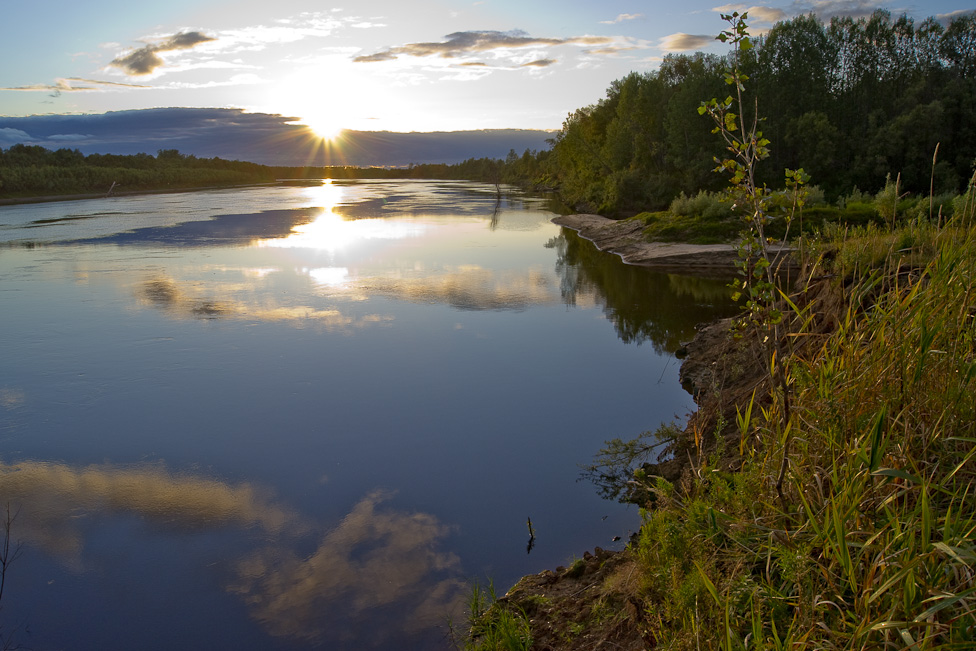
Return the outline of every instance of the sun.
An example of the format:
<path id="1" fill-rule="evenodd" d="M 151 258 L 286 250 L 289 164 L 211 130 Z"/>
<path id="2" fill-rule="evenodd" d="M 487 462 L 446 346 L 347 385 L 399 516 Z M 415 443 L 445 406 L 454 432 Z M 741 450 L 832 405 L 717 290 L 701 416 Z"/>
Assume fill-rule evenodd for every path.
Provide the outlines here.
<path id="1" fill-rule="evenodd" d="M 326 141 L 336 141 L 344 130 L 344 128 L 332 115 L 313 115 L 304 117 L 300 120 L 300 124 L 307 126 L 316 136 Z"/>

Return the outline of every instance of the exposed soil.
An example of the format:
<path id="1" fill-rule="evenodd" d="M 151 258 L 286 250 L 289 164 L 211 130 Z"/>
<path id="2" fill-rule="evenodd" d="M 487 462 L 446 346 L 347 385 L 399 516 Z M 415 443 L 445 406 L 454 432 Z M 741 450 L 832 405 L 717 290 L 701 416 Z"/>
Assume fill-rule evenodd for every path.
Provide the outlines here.
<path id="1" fill-rule="evenodd" d="M 633 554 L 629 549 L 618 552 L 602 550 L 598 546 L 592 554 L 588 552 L 570 568 L 560 567 L 522 578 L 499 602 L 505 605 L 521 608 L 529 619 L 533 651 L 589 651 L 599 649 L 639 651 L 647 647 L 647 643 L 638 627 L 640 607 L 630 596 L 636 594 L 636 566 Z"/>
<path id="2" fill-rule="evenodd" d="M 578 231 L 580 236 L 593 242 L 598 249 L 618 255 L 625 262 L 629 264 L 667 268 L 679 268 L 686 271 L 732 267 L 738 256 L 736 247 L 730 244 L 708 244 L 702 245 L 679 243 L 647 242 L 642 236 L 643 224 L 636 220 L 613 220 L 596 214 L 575 214 L 554 217 L 551 222 Z"/>

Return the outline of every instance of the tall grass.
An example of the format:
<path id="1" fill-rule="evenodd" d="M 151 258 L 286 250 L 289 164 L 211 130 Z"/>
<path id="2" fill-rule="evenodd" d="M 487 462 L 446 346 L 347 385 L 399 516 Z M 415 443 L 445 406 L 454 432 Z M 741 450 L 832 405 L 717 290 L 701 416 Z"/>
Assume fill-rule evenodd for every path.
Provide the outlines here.
<path id="1" fill-rule="evenodd" d="M 740 409 L 743 459 L 739 473 L 721 472 L 717 456 L 703 460 L 680 488 L 656 481 L 656 509 L 646 512 L 638 552 L 642 566 L 644 615 L 661 649 L 973 649 L 976 635 L 976 229 L 957 221 L 944 228 L 915 222 L 890 234 L 867 228 L 818 245 L 814 275 L 830 278 L 808 288 L 807 300 L 792 302 L 791 357 L 773 364 L 791 388 L 792 401 L 787 415 L 778 392 Z M 787 440 L 791 440 L 788 467 L 780 462 Z M 787 468 L 780 496 L 776 482 L 783 467 Z"/>
<path id="2" fill-rule="evenodd" d="M 476 582 L 471 585 L 471 593 L 468 600 L 468 619 L 466 629 L 456 636 L 455 647 L 470 651 L 528 651 L 531 647 L 532 640 L 527 616 L 517 605 L 499 602 L 493 583 L 484 586 Z"/>

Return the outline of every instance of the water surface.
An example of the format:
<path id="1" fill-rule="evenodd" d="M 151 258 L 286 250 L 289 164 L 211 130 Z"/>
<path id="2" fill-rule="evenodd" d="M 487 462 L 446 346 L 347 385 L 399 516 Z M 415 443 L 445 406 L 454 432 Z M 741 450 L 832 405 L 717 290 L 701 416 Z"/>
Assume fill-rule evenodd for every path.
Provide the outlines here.
<path id="1" fill-rule="evenodd" d="M 328 182 L 319 187 L 272 187 L 0 207 L 0 498 L 16 515 L 11 531 L 22 552 L 9 569 L 0 612 L 0 635 L 32 648 L 448 649 L 445 622 L 464 618 L 459 606 L 471 578 L 507 586 L 522 575 L 561 565 L 595 546 L 619 549 L 639 523 L 637 509 L 600 500 L 578 471 L 608 438 L 631 436 L 686 414 L 693 404 L 678 384 L 673 349 L 692 336 L 694 324 L 730 311 L 723 282 L 667 275 L 627 266 L 552 223 L 544 200 L 464 182 Z M 528 555 L 526 518 L 530 516 L 538 539 Z"/>

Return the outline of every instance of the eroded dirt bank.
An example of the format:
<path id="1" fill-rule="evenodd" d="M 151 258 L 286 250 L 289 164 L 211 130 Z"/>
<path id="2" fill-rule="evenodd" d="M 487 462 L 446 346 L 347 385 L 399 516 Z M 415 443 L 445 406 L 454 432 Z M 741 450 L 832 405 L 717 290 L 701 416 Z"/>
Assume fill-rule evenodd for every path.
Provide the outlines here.
<path id="1" fill-rule="evenodd" d="M 575 230 L 585 239 L 592 241 L 600 250 L 618 255 L 625 262 L 629 264 L 667 268 L 680 268 L 690 271 L 697 269 L 731 268 L 738 257 L 737 248 L 731 244 L 708 244 L 702 245 L 679 243 L 647 242 L 642 237 L 643 224 L 636 220 L 613 220 L 596 214 L 574 214 L 554 217 L 551 222 Z"/>

